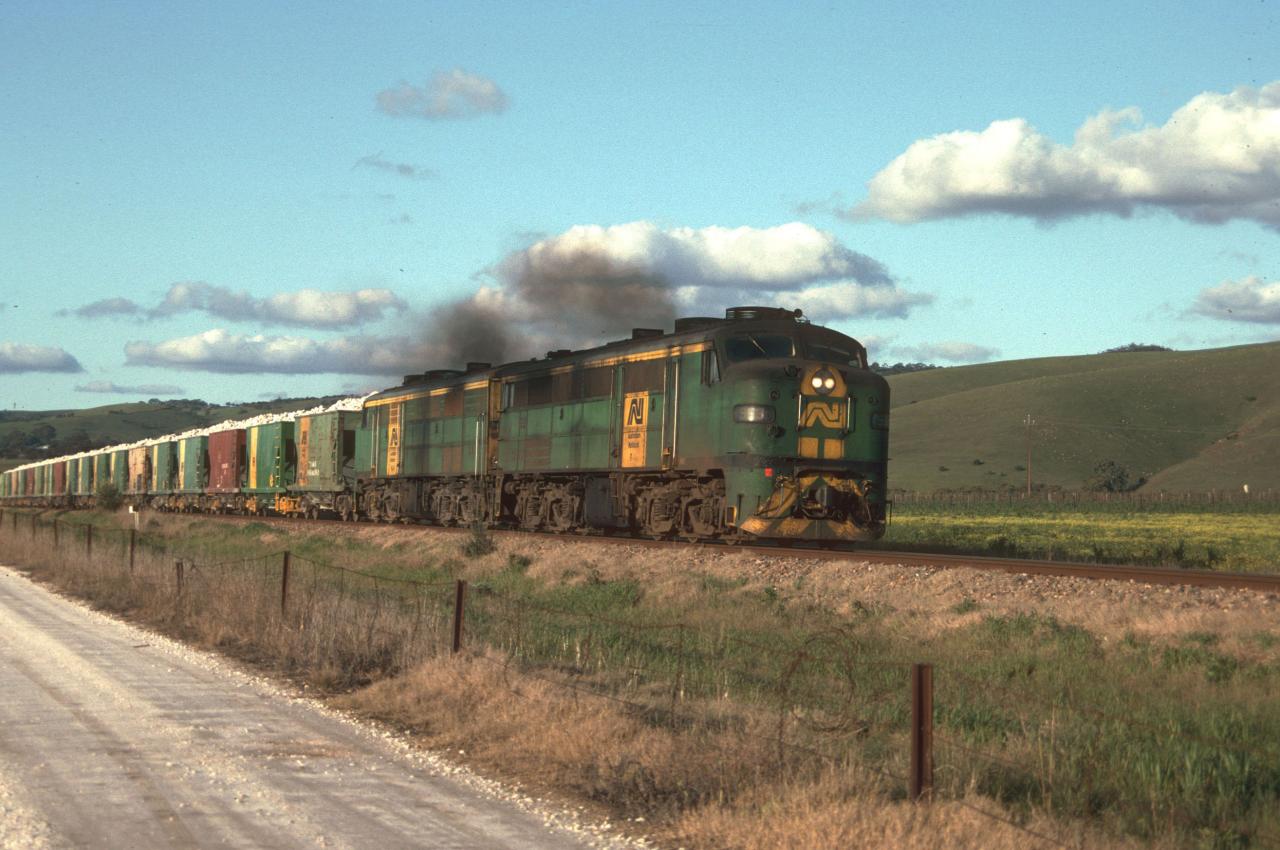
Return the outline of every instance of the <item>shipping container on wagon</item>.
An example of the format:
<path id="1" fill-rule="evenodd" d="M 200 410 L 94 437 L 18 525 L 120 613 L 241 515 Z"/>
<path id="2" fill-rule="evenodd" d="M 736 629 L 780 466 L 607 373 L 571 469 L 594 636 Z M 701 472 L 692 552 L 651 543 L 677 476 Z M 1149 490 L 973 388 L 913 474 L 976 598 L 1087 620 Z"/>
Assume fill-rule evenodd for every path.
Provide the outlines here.
<path id="1" fill-rule="evenodd" d="M 297 467 L 295 489 L 305 492 L 340 492 L 346 488 L 347 482 L 354 479 L 358 444 L 362 444 L 367 455 L 370 442 L 362 424 L 362 413 L 354 411 L 332 411 L 298 418 L 296 425 Z"/>
<path id="2" fill-rule="evenodd" d="M 211 433 L 208 438 L 209 476 L 207 491 L 211 493 L 235 493 L 240 491 L 244 484 L 245 454 L 245 432 L 242 428 Z"/>
<path id="3" fill-rule="evenodd" d="M 208 484 L 209 470 L 208 436 L 200 435 L 177 440 L 178 453 L 177 457 L 178 469 L 175 481 L 178 492 L 189 495 L 203 493 Z"/>
<path id="4" fill-rule="evenodd" d="M 75 496 L 77 492 L 79 480 L 80 464 L 81 459 L 77 457 L 66 460 L 67 472 L 67 496 Z"/>
<path id="5" fill-rule="evenodd" d="M 149 446 L 151 477 L 149 483 L 149 491 L 154 495 L 168 495 L 175 491 L 178 482 L 177 441 L 165 441 Z"/>
<path id="6" fill-rule="evenodd" d="M 65 461 L 56 461 L 51 464 L 51 471 L 52 475 L 50 495 L 57 496 L 62 496 L 66 494 L 67 470 Z"/>
<path id="7" fill-rule="evenodd" d="M 128 475 L 126 483 L 125 492 L 131 495 L 144 495 L 148 492 L 151 475 L 150 446 L 140 446 L 129 449 L 127 455 L 127 463 Z"/>

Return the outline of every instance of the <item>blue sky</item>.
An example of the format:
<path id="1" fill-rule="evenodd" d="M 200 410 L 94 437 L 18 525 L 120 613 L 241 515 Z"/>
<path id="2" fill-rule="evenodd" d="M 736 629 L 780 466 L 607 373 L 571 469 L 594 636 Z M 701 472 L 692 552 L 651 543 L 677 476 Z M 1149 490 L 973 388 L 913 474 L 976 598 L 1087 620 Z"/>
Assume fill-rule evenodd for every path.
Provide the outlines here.
<path id="1" fill-rule="evenodd" d="M 1280 338 L 1280 86 L 1276 4 L 709 4 L 298 4 L 0 3 L 0 405 L 78 407 L 167 393 L 218 401 L 360 390 L 473 354 L 515 357 L 617 335 L 620 328 L 742 303 L 801 304 L 811 316 L 869 342 L 873 359 L 958 362 L 1092 352 L 1137 340 L 1191 349 Z M 1134 108 L 1091 135 L 1079 142 L 1076 131 L 1104 111 Z"/>

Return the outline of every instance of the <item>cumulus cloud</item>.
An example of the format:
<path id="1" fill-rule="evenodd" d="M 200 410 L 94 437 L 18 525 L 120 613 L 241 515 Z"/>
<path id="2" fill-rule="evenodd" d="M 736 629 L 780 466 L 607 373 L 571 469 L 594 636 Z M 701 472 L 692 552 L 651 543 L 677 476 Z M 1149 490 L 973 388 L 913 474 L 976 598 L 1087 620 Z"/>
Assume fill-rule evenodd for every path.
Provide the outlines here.
<path id="1" fill-rule="evenodd" d="M 379 337 L 353 336 L 321 340 L 295 336 L 235 334 L 224 329 L 214 329 L 198 334 L 158 342 L 132 341 L 125 345 L 126 365 L 148 366 L 231 374 L 306 374 L 335 373 L 361 375 L 396 375 L 424 369 L 423 345 L 398 336 Z"/>
<path id="2" fill-rule="evenodd" d="M 407 163 L 394 162 L 386 159 L 379 153 L 363 157 L 356 162 L 355 168 L 366 168 L 385 172 L 409 179 L 423 180 L 435 177 L 435 172 L 429 169 Z"/>
<path id="3" fill-rule="evenodd" d="M 9 342 L 0 342 L 0 374 L 11 374 L 33 372 L 54 372 L 69 373 L 82 372 L 83 368 L 76 358 L 60 347 L 50 347 Z"/>
<path id="4" fill-rule="evenodd" d="M 97 318 L 115 316 L 137 316 L 143 313 L 143 309 L 136 303 L 130 299 L 122 297 L 112 297 L 93 302 L 72 310 L 58 310 L 56 316 L 74 316 L 84 318 Z"/>
<path id="5" fill-rule="evenodd" d="M 1258 89 L 1243 87 L 1226 94 L 1208 91 L 1191 99 L 1160 126 L 1143 125 L 1138 109 L 1105 110 L 1083 122 L 1069 146 L 1050 140 L 1022 118 L 993 121 L 985 130 L 949 132 L 915 142 L 870 180 L 867 199 L 844 214 L 852 218 L 876 217 L 904 223 L 993 212 L 1047 221 L 1099 212 L 1127 216 L 1141 209 L 1162 209 L 1193 222 L 1217 223 L 1246 218 L 1280 231 L 1280 81 Z"/>
<path id="6" fill-rule="evenodd" d="M 511 253 L 481 275 L 485 285 L 471 298 L 442 307 L 431 319 L 425 338 L 439 340 L 461 325 L 468 329 L 455 346 L 441 345 L 440 354 L 451 363 L 473 358 L 494 361 L 556 347 L 589 345 L 627 334 L 635 326 L 669 327 L 676 315 L 723 315 L 723 307 L 735 304 L 771 304 L 790 308 L 798 306 L 816 320 L 828 321 L 858 317 L 905 317 L 913 307 L 931 302 L 932 295 L 904 291 L 881 262 L 844 246 L 834 235 L 798 221 L 771 228 L 662 228 L 645 220 L 612 226 L 580 225 Z"/>
<path id="7" fill-rule="evenodd" d="M 122 385 L 109 381 L 98 380 L 75 386 L 75 392 L 109 394 L 158 396 L 179 395 L 186 393 L 182 387 L 170 384 L 156 384 Z"/>
<path id="8" fill-rule="evenodd" d="M 1225 281 L 1219 285 L 1207 288 L 1200 292 L 1192 308 L 1192 312 L 1211 317 L 1233 321 L 1268 324 L 1280 324 L 1280 281 L 1266 282 L 1258 276 L 1250 276 L 1238 281 Z"/>
<path id="9" fill-rule="evenodd" d="M 246 291 L 239 291 L 203 282 L 179 282 L 172 284 L 159 304 L 147 311 L 125 298 L 110 298 L 80 307 L 72 313 L 87 318 L 135 314 L 153 319 L 196 311 L 232 321 L 247 321 L 323 329 L 351 327 L 380 320 L 386 313 L 404 311 L 407 303 L 388 289 L 367 289 L 333 292 L 306 289 L 259 298 Z"/>
<path id="10" fill-rule="evenodd" d="M 375 99 L 377 109 L 385 114 L 397 117 L 417 117 L 431 120 L 469 118 L 485 114 L 500 114 L 508 107 L 507 97 L 493 80 L 456 68 L 446 72 L 436 72 L 427 83 L 420 87 L 402 81 L 398 86 L 378 92 Z"/>
<path id="11" fill-rule="evenodd" d="M 892 350 L 896 356 L 919 362 L 932 362 L 940 360 L 951 362 L 983 362 L 991 360 L 1000 355 L 1000 350 L 967 342 L 955 341 L 934 342 L 916 345 L 896 346 Z"/>

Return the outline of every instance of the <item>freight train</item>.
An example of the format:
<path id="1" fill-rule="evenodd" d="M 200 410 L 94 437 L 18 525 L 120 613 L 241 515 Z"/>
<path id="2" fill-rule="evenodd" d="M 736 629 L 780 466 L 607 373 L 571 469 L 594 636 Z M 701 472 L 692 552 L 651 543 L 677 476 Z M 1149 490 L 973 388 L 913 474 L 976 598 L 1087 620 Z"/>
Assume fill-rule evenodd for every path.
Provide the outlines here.
<path id="1" fill-rule="evenodd" d="M 629 338 L 587 350 L 550 351 L 545 358 L 499 365 L 468 363 L 466 368 L 408 375 L 402 385 L 332 409 L 284 415 L 271 422 L 231 423 L 183 435 L 28 464 L 2 474 L 0 504 L 76 507 L 93 505 L 100 487 L 109 483 L 131 504 L 163 511 L 259 514 L 500 527 L 558 532 L 615 533 L 694 540 L 863 541 L 881 537 L 886 521 L 889 390 L 886 380 L 868 369 L 865 348 L 852 337 L 807 322 L 800 312 L 767 307 L 734 307 L 721 318 L 677 318 L 672 331 L 636 328 Z"/>

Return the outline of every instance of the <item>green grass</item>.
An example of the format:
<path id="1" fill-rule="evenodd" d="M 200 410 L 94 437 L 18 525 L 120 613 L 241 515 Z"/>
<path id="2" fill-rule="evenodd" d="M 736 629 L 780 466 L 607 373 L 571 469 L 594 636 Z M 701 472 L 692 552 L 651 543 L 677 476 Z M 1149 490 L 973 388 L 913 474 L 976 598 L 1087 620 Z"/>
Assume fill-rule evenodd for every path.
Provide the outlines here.
<path id="1" fill-rule="evenodd" d="M 443 581 L 466 567 L 472 580 L 466 621 L 468 643 L 504 650 L 521 669 L 639 705 L 655 723 L 730 723 L 741 714 L 767 719 L 783 736 L 785 758 L 816 750 L 902 776 L 905 770 L 905 731 L 909 715 L 907 664 L 924 660 L 935 664 L 936 763 L 940 794 L 963 795 L 970 785 L 1016 810 L 1051 809 L 1059 818 L 1086 818 L 1116 832 L 1141 837 L 1172 836 L 1178 845 L 1221 848 L 1263 846 L 1256 832 L 1280 833 L 1280 663 L 1224 653 L 1217 634 L 1196 630 L 1160 643 L 1135 636 L 1107 642 L 1084 628 L 1033 613 L 960 619 L 942 632 L 909 633 L 884 621 L 893 613 L 873 604 L 852 604 L 854 615 L 844 618 L 785 587 L 754 588 L 693 573 L 681 577 L 681 592 L 656 595 L 635 579 L 607 579 L 587 564 L 556 580 L 537 577 L 536 559 L 519 551 L 466 557 L 467 537 L 434 549 L 279 529 L 264 523 L 231 523 L 180 519 L 155 525 L 173 549 L 206 558 L 248 557 L 288 547 L 300 558 L 313 557 L 393 577 Z M 966 599 L 949 612 L 957 617 L 982 611 L 976 602 Z M 111 522 L 106 516 L 67 515 L 67 522 Z M 1181 521 L 1180 513 L 1154 512 L 1144 519 Z M 1254 635 L 1258 647 L 1274 646 L 1274 632 Z"/>
<path id="2" fill-rule="evenodd" d="M 1280 572 L 1280 502 L 1255 502 L 1231 504 L 1195 509 L 1175 504 L 1079 503 L 1064 505 L 1039 501 L 1013 502 L 977 499 L 969 503 L 953 504 L 919 502 L 895 507 L 893 522 L 879 546 L 988 555 L 1270 573 Z"/>
<path id="3" fill-rule="evenodd" d="M 1034 482 L 1073 489 L 1083 486 L 1099 461 L 1113 460 L 1126 467 L 1132 479 L 1148 478 L 1147 489 L 1189 491 L 1280 489 L 1280 388 L 1273 377 L 1280 372 L 1280 342 L 1203 351 L 1122 353 L 1023 360 L 924 371 L 889 377 L 893 409 L 890 478 L 893 488 L 926 491 L 947 489 L 1020 487 L 1025 483 L 1026 441 L 1025 415 L 1031 414 Z"/>

